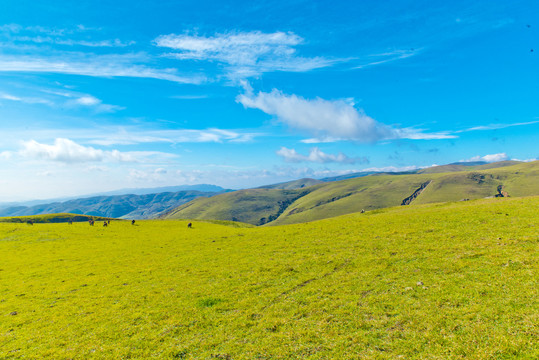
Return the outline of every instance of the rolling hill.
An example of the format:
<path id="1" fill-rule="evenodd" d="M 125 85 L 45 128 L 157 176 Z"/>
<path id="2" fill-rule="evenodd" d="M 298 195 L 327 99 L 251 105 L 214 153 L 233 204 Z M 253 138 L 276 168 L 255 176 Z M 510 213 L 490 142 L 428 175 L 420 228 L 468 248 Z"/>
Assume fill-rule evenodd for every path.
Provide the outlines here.
<path id="1" fill-rule="evenodd" d="M 476 199 L 499 195 L 502 190 L 510 196 L 539 195 L 539 161 L 526 163 L 505 162 L 473 166 L 451 165 L 440 172 L 435 170 L 410 174 L 374 174 L 362 177 L 320 184 L 295 190 L 265 189 L 243 190 L 215 196 L 211 198 L 197 199 L 167 213 L 162 217 L 169 219 L 208 219 L 241 221 L 256 225 L 301 223 L 351 213 L 407 204 L 411 205 Z"/>
<path id="2" fill-rule="evenodd" d="M 238 221 L 256 225 L 262 225 L 273 221 L 278 218 L 285 209 L 296 200 L 304 196 L 309 192 L 314 190 L 318 185 L 302 189 L 286 190 L 280 189 L 250 189 L 237 191 L 218 195 L 216 200 L 211 200 L 211 198 L 201 199 L 187 203 L 165 214 L 162 218 L 168 219 L 191 218 L 189 219 L 221 220 Z"/>

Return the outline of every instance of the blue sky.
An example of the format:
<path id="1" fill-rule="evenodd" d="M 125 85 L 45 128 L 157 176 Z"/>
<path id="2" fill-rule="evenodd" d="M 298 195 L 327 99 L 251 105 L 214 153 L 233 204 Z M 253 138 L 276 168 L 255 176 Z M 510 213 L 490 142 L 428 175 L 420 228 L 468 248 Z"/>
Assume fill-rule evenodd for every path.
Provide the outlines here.
<path id="1" fill-rule="evenodd" d="M 80 195 L 123 188 L 208 183 L 230 188 L 243 188 L 307 177 L 323 177 L 365 170 L 402 170 L 461 161 L 533 160 L 539 157 L 539 3 L 535 1 L 233 1 L 1 1 L 0 8 L 0 201 Z"/>

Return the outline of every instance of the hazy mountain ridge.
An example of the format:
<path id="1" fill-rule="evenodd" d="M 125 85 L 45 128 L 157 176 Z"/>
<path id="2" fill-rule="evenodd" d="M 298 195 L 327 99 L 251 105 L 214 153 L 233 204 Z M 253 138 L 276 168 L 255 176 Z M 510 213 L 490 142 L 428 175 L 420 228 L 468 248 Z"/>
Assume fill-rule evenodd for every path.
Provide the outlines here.
<path id="1" fill-rule="evenodd" d="M 268 185 L 261 186 L 256 189 L 281 189 L 286 190 L 297 189 L 311 186 L 325 182 L 324 180 L 320 180 L 309 178 L 304 178 L 300 179 L 286 182 Z"/>
<path id="2" fill-rule="evenodd" d="M 117 218 L 122 218 L 145 219 L 155 217 L 160 213 L 183 204 L 199 197 L 207 197 L 215 195 L 215 192 L 188 191 L 180 191 L 178 192 L 164 192 L 155 194 L 135 195 L 131 194 L 111 196 L 97 196 L 66 201 L 43 204 L 27 207 L 21 206 L 4 208 L 0 210 L 0 216 L 22 216 L 61 213 L 69 213 L 90 215 Z"/>
<path id="3" fill-rule="evenodd" d="M 57 203 L 63 203 L 72 200 L 76 200 L 88 198 L 93 198 L 103 196 L 132 195 L 142 195 L 155 194 L 169 192 L 191 191 L 210 192 L 218 193 L 234 190 L 225 189 L 217 185 L 205 184 L 198 184 L 194 185 L 181 185 L 160 187 L 148 188 L 127 188 L 110 191 L 73 196 L 47 199 L 40 199 L 21 201 L 0 202 L 0 211 L 7 208 L 24 207 L 31 207 L 39 205 Z"/>

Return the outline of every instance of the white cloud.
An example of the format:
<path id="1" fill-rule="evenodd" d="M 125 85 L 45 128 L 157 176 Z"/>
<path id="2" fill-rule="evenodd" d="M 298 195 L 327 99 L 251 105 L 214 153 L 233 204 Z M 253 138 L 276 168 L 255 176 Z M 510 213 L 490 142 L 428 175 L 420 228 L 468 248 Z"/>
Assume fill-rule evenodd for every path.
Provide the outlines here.
<path id="1" fill-rule="evenodd" d="M 166 170 L 162 168 L 158 168 L 156 169 L 150 170 L 130 169 L 128 177 L 129 181 L 138 182 L 154 182 L 158 181 L 163 180 L 163 176 L 167 174 Z"/>
<path id="2" fill-rule="evenodd" d="M 182 35 L 171 34 L 160 36 L 154 40 L 157 46 L 170 48 L 180 51 L 175 54 L 177 58 L 182 59 L 207 60 L 214 60 L 227 63 L 231 65 L 255 65 L 261 58 L 268 57 L 270 58 L 288 56 L 295 54 L 294 46 L 299 44 L 304 40 L 300 37 L 292 33 L 277 32 L 273 33 L 264 33 L 257 31 L 241 33 L 218 34 L 213 37 L 206 37 L 186 34 Z"/>
<path id="3" fill-rule="evenodd" d="M 14 154 L 10 151 L 2 151 L 4 152 L 0 152 L 0 159 L 7 160 L 11 159 L 13 155 Z"/>
<path id="4" fill-rule="evenodd" d="M 109 168 L 103 166 L 91 165 L 93 166 L 89 166 L 83 171 L 90 172 L 99 172 L 104 173 L 109 171 Z"/>
<path id="5" fill-rule="evenodd" d="M 68 104 L 77 105 L 88 107 L 92 107 L 95 111 L 100 112 L 113 112 L 124 109 L 124 107 L 102 103 L 102 100 L 90 95 L 84 95 L 80 97 L 68 103 Z"/>
<path id="6" fill-rule="evenodd" d="M 461 162 L 473 162 L 482 161 L 490 163 L 493 162 L 504 161 L 509 159 L 509 158 L 506 153 L 499 153 L 497 154 L 491 154 L 483 156 L 476 156 L 466 160 L 461 160 Z"/>
<path id="7" fill-rule="evenodd" d="M 237 96 L 236 101 L 242 104 L 247 108 L 257 108 L 268 114 L 276 116 L 279 121 L 297 130 L 316 136 L 316 139 L 310 139 L 306 141 L 311 143 L 318 142 L 329 142 L 341 140 L 348 140 L 364 142 L 372 142 L 391 139 L 442 139 L 455 137 L 446 133 L 424 133 L 420 130 L 408 128 L 404 129 L 396 129 L 376 121 L 367 115 L 360 109 L 356 109 L 351 103 L 341 100 L 330 101 L 319 98 L 312 100 L 306 99 L 296 95 L 287 95 L 276 89 L 269 93 L 259 92 L 255 95 L 249 85 L 245 83 L 246 93 Z"/>
<path id="8" fill-rule="evenodd" d="M 374 141 L 393 137 L 393 130 L 387 126 L 377 122 L 345 101 L 340 100 L 334 101 L 329 101 L 319 98 L 310 100 L 294 95 L 286 95 L 275 89 L 270 93 L 259 92 L 256 96 L 249 91 L 237 97 L 237 101 L 249 108 L 257 108 L 270 115 L 274 115 L 282 122 L 293 128 L 318 136 L 361 141 Z"/>
<path id="9" fill-rule="evenodd" d="M 91 106 L 96 105 L 101 103 L 101 100 L 89 95 L 78 98 L 78 99 L 75 100 L 76 103 L 87 106 Z"/>
<path id="10" fill-rule="evenodd" d="M 283 32 L 265 33 L 258 31 L 250 32 L 234 32 L 219 34 L 209 37 L 185 34 L 181 35 L 173 34 L 159 36 L 153 41 L 157 46 L 169 48 L 178 51 L 167 55 L 182 60 L 213 61 L 228 65 L 229 76 L 241 78 L 257 75 L 263 72 L 280 71 L 302 72 L 329 66 L 340 60 L 331 60 L 318 57 L 310 58 L 304 58 L 297 55 L 295 47 L 303 43 L 303 38 L 291 32 Z"/>
<path id="11" fill-rule="evenodd" d="M 297 153 L 295 149 L 289 149 L 285 147 L 280 147 L 282 148 L 275 153 L 280 156 L 287 162 L 291 162 L 295 163 L 300 162 L 332 163 L 343 163 L 347 164 L 364 163 L 368 163 L 368 159 L 357 157 L 351 158 L 342 153 L 340 153 L 337 155 L 328 154 L 323 152 L 317 147 L 311 148 L 308 155 L 304 155 Z"/>
<path id="12" fill-rule="evenodd" d="M 33 140 L 22 142 L 23 149 L 19 153 L 21 156 L 30 158 L 55 161 L 66 163 L 98 162 L 101 161 L 136 162 L 135 158 L 129 154 L 119 152 L 119 150 L 105 151 L 91 147 L 86 147 L 78 144 L 71 140 L 63 138 L 56 138 L 53 145 L 43 144 Z"/>

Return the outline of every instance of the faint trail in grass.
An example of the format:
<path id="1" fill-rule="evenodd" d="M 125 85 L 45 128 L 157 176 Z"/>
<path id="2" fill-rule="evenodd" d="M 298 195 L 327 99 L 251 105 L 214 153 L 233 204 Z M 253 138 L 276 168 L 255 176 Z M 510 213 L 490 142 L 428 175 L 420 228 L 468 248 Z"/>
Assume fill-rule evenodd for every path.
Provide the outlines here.
<path id="1" fill-rule="evenodd" d="M 346 259 L 343 263 L 335 266 L 334 269 L 316 278 L 312 278 L 304 281 L 287 290 L 284 291 L 280 294 L 270 301 L 270 303 L 264 306 L 261 310 L 265 310 L 270 306 L 276 303 L 281 299 L 286 297 L 290 294 L 311 283 L 315 281 L 321 280 L 327 277 L 332 275 L 338 271 L 342 269 L 350 263 L 350 259 Z"/>

